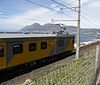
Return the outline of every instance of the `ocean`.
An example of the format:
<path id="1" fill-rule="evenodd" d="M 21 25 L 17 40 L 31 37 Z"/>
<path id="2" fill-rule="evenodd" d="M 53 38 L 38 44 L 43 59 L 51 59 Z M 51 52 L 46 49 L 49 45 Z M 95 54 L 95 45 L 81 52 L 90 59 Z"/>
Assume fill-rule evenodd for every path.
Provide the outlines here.
<path id="1" fill-rule="evenodd" d="M 96 35 L 85 34 L 81 34 L 80 37 L 80 42 L 86 42 L 96 40 Z M 76 38 L 76 35 L 75 36 Z M 75 40 L 76 42 L 76 39 Z"/>

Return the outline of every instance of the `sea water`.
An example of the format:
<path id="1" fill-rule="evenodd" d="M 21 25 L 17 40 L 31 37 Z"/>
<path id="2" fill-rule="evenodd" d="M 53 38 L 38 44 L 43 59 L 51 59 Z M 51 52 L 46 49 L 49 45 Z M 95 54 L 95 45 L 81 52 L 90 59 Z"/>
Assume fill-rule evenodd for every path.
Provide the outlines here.
<path id="1" fill-rule="evenodd" d="M 86 42 L 96 40 L 96 35 L 84 34 L 80 34 L 80 42 Z M 76 34 L 75 36 L 75 42 L 76 40 Z"/>

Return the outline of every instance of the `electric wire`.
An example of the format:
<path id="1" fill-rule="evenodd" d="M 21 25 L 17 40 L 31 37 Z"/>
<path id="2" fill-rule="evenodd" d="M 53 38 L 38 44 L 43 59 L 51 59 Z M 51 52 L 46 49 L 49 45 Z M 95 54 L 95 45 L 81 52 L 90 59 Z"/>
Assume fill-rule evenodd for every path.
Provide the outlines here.
<path id="1" fill-rule="evenodd" d="M 83 14 L 85 13 L 81 13 L 81 15 L 86 21 L 92 25 L 96 26 L 94 27 L 99 27 L 96 25 L 90 20 L 86 17 L 84 16 L 87 16 Z M 72 8 L 69 7 L 65 5 L 60 3 L 60 2 L 54 0 L 50 0 L 62 6 L 66 7 L 66 8 L 71 10 L 75 12 L 78 12 Z M 75 0 L 75 1 L 76 1 L 77 0 Z"/>
<path id="2" fill-rule="evenodd" d="M 47 20 L 41 19 L 39 17 L 35 16 L 35 18 L 33 17 L 21 16 L 16 17 L 19 18 L 20 18 L 28 20 L 37 20 L 45 22 L 47 22 Z M 1 15 L 0 13 L 1 18 L 3 16 L 4 17 L 8 17 L 8 18 L 12 15 L 10 14 L 6 14 L 2 13 Z M 13 16 L 15 15 L 13 14 L 12 14 Z"/>
<path id="3" fill-rule="evenodd" d="M 89 23 L 90 21 L 90 25 L 91 24 L 98 28 L 99 26 L 94 23 L 94 19 L 93 21 L 92 18 L 86 18 L 91 16 L 89 16 L 83 12 L 80 13 L 82 13 L 81 16 L 83 16 Z M 81 9 L 84 11 L 85 11 L 85 9 Z"/>
<path id="4" fill-rule="evenodd" d="M 68 16 L 69 17 L 72 19 L 73 19 L 72 16 L 69 15 L 63 12 L 63 13 L 62 12 L 55 9 L 49 7 L 36 2 L 35 2 L 28 0 L 24 0 L 26 1 L 40 6 L 48 9 L 54 11 L 59 12 Z M 89 23 L 95 26 L 95 27 L 99 27 L 97 25 L 93 23 L 90 19 L 87 18 L 87 15 L 82 12 L 81 13 L 81 17 L 83 17 L 83 19 L 84 19 Z M 77 11 L 72 8 L 65 5 L 57 1 L 53 0 L 50 0 L 62 6 L 66 7 L 66 8 L 71 10 L 75 12 L 76 14 Z M 0 15 L 1 17 L 2 15 L 5 16 L 11 16 L 8 14 L 3 13 L 1 14 Z M 71 2 L 70 1 L 69 5 L 76 2 L 76 0 L 75 0 Z M 28 18 L 22 17 L 25 19 L 31 19 L 32 20 L 34 18 Z M 41 19 L 41 21 L 42 21 L 42 20 Z M 43 19 L 43 21 L 44 21 L 44 20 Z"/>
<path id="5" fill-rule="evenodd" d="M 70 5 L 76 2 L 78 0 L 75 0 L 71 2 L 66 5 Z"/>
<path id="6" fill-rule="evenodd" d="M 67 16 L 72 19 L 73 17 L 65 13 L 62 13 L 62 12 L 52 8 L 45 6 L 35 2 L 28 0 L 24 0 L 26 1 L 40 6 L 48 9 L 54 11 L 61 13 Z M 9 15 L 9 13 L 6 14 L 6 12 L 2 13 L 4 14 L 0 14 L 0 16 L 6 16 L 11 16 L 11 14 Z M 23 17 L 20 18 L 28 19 L 29 18 Z M 14 14 L 12 14 L 12 15 L 16 15 Z M 29 19 L 31 19 L 30 17 Z M 18 9 L 17 8 L 17 10 L 18 10 Z"/>
<path id="7" fill-rule="evenodd" d="M 57 1 L 53 0 L 50 0 L 58 4 L 67 8 L 68 9 L 72 10 L 73 11 L 77 11 L 73 9 Z"/>
<path id="8" fill-rule="evenodd" d="M 86 21 L 93 26 L 95 26 L 97 29 L 98 27 L 96 24 L 86 17 L 86 15 L 82 14 L 81 15 L 85 21 Z"/>
<path id="9" fill-rule="evenodd" d="M 47 6 L 45 6 L 39 3 L 28 0 L 24 0 L 26 1 L 40 6 L 48 9 L 54 11 L 59 12 L 69 17 L 70 18 L 71 18 L 73 17 L 67 14 L 57 10 L 49 7 Z"/>

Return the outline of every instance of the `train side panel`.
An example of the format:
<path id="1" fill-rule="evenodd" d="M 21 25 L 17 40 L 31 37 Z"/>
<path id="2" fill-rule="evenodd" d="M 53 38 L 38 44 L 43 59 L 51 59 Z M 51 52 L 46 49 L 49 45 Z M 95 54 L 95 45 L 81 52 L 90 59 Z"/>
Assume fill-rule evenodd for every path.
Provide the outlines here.
<path id="1" fill-rule="evenodd" d="M 64 48 L 65 46 L 64 51 L 68 52 L 66 51 L 73 51 L 74 47 L 74 36 L 70 37 L 67 37 L 64 41 Z"/>
<path id="2" fill-rule="evenodd" d="M 6 67 L 6 43 L 1 40 L 0 41 L 0 69 L 2 69 Z"/>
<path id="3" fill-rule="evenodd" d="M 23 42 L 23 49 L 22 53 L 16 54 L 12 54 L 8 63 L 8 67 L 14 66 L 26 63 L 34 61 L 40 59 L 50 56 L 52 49 L 54 49 L 55 43 L 56 45 L 56 40 L 54 39 L 49 39 L 47 40 L 35 40 L 31 41 L 19 42 L 19 45 L 21 43 L 22 44 Z M 32 51 L 29 51 L 29 44 L 32 44 L 30 43 L 35 43 L 36 45 L 36 50 Z M 13 51 L 13 46 L 14 44 L 17 45 L 17 43 L 12 43 L 10 47 L 11 47 L 11 51 Z M 41 43 L 45 45 L 46 43 L 47 45 L 47 47 L 45 47 L 45 46 L 41 48 Z"/>
<path id="4" fill-rule="evenodd" d="M 58 54 L 64 52 L 64 37 L 57 37 L 56 48 L 56 54 Z"/>
<path id="5" fill-rule="evenodd" d="M 70 51 L 73 51 L 74 47 L 74 36 L 68 37 L 70 36 L 66 37 L 68 36 L 64 37 L 59 37 L 57 38 L 56 47 L 56 52 L 57 54 Z"/>
<path id="6" fill-rule="evenodd" d="M 73 51 L 74 47 L 74 36 L 58 36 L 60 37 L 48 38 L 42 38 L 36 39 L 38 38 L 30 39 L 23 39 L 25 40 L 19 39 L 15 39 L 9 40 L 8 38 L 7 43 L 5 40 L 5 42 L 1 40 L 0 43 L 0 69 L 12 67 L 23 64 L 38 60 L 44 58 L 51 56 L 52 56 L 62 53 L 66 52 Z"/>

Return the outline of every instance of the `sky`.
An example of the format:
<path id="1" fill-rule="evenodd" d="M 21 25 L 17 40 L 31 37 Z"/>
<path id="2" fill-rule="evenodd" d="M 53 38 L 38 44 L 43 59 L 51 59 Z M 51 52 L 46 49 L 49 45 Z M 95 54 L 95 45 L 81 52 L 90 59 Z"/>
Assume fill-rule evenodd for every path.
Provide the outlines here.
<path id="1" fill-rule="evenodd" d="M 34 23 L 46 24 L 46 23 L 63 23 L 67 25 L 70 25 L 77 26 L 77 22 L 75 21 L 54 21 L 52 22 L 52 18 L 54 20 L 77 20 L 77 13 L 67 8 L 56 3 L 51 0 L 28 0 L 37 3 L 39 3 L 37 4 L 31 3 L 26 0 L 0 0 L 0 31 L 18 31 L 27 25 L 30 25 Z M 86 28 L 100 28 L 100 23 L 99 25 L 100 19 L 100 0 L 81 0 L 81 27 Z M 74 7 L 77 7 L 78 0 L 54 0 L 56 1 L 67 6 L 68 7 L 75 9 Z M 38 4 L 42 5 L 46 7 L 44 7 L 40 6 Z M 47 7 L 49 8 L 44 8 Z M 52 9 L 47 9 L 50 8 Z M 64 10 L 61 10 L 62 9 Z"/>

